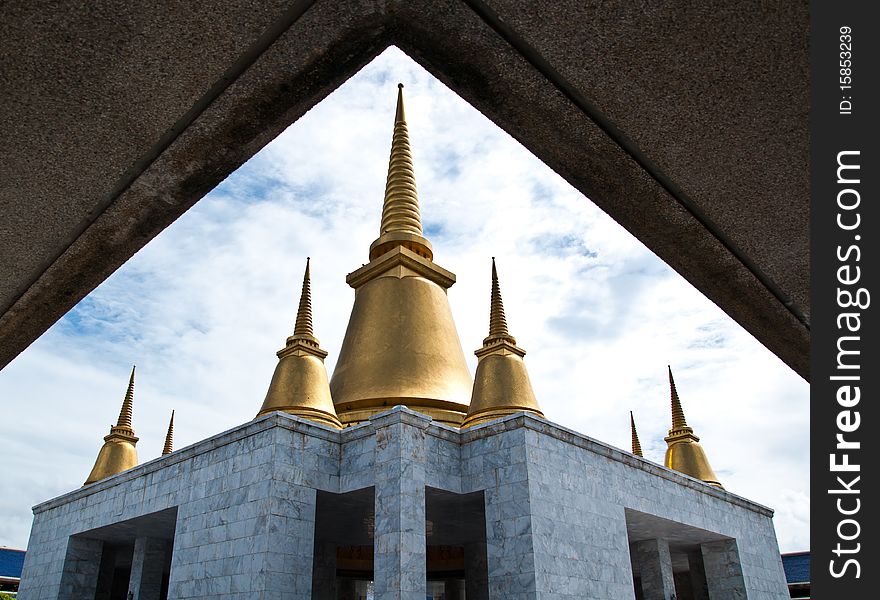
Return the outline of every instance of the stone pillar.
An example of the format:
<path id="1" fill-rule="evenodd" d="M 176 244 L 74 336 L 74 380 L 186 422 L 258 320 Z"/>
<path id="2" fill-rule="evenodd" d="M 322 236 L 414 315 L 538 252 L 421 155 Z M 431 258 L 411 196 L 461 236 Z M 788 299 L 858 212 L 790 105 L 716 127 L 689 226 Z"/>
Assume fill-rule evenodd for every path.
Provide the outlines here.
<path id="1" fill-rule="evenodd" d="M 639 567 L 644 600 L 676 600 L 671 558 L 667 541 L 661 538 L 635 542 L 632 546 L 634 558 Z"/>
<path id="2" fill-rule="evenodd" d="M 356 583 L 355 579 L 345 578 L 344 579 L 340 579 L 338 583 L 336 600 L 359 600 L 356 591 Z"/>
<path id="3" fill-rule="evenodd" d="M 701 550 L 705 572 L 708 593 L 711 598 L 723 598 L 727 600 L 733 600 L 746 599 L 747 597 L 737 544 L 735 539 L 713 542 L 701 544 Z"/>
<path id="4" fill-rule="evenodd" d="M 129 584 L 129 597 L 135 600 L 159 600 L 161 595 L 163 570 L 166 562 L 166 555 L 168 544 L 166 540 L 138 536 L 135 540 Z"/>
<path id="5" fill-rule="evenodd" d="M 60 600 L 80 600 L 84 598 L 94 598 L 96 594 L 102 556 L 103 541 L 76 537 L 70 537 L 68 543 L 62 574 L 58 598 Z"/>
<path id="6" fill-rule="evenodd" d="M 336 600 L 336 559 L 337 547 L 335 543 L 316 542 L 314 560 L 312 582 L 312 600 Z"/>
<path id="7" fill-rule="evenodd" d="M 426 596 L 425 468 L 425 430 L 431 420 L 402 407 L 396 407 L 391 411 L 371 420 L 375 427 L 376 444 L 375 467 L 374 585 L 375 600 L 424 600 Z"/>
<path id="8" fill-rule="evenodd" d="M 460 579 L 447 579 L 444 583 L 444 588 L 445 600 L 465 600 L 465 581 Z"/>
<path id="9" fill-rule="evenodd" d="M 480 477 L 491 482 L 484 490 L 487 571 L 489 596 L 490 600 L 533 600 L 538 597 L 536 573 L 536 557 L 533 527 L 533 508 L 530 498 L 529 470 L 526 461 L 526 441 L 524 428 L 519 428 L 481 442 L 480 461 L 483 471 Z M 550 563 L 557 558 L 546 552 L 546 563 Z M 502 469 L 507 473 L 502 477 L 496 472 Z M 463 452 L 463 462 L 467 458 Z M 473 447 L 466 452 L 473 452 Z"/>
<path id="10" fill-rule="evenodd" d="M 97 583 L 95 596 L 95 600 L 109 600 L 111 595 L 114 574 L 115 570 L 116 552 L 114 548 L 108 544 L 104 544 L 100 563 Z"/>
<path id="11" fill-rule="evenodd" d="M 485 541 L 480 542 L 466 543 L 464 547 L 466 600 L 489 600 L 488 587 L 487 550 Z"/>
<path id="12" fill-rule="evenodd" d="M 709 600 L 706 576 L 702 553 L 700 550 L 688 552 L 689 573 L 692 591 L 694 600 Z"/>
<path id="13" fill-rule="evenodd" d="M 267 520 L 267 551 L 263 556 L 264 564 L 261 568 L 265 574 L 265 591 L 269 594 L 263 597 L 282 597 L 288 600 L 311 600 L 313 585 L 312 581 L 315 540 L 316 489 L 279 480 L 274 480 L 268 504 L 270 513 Z"/>

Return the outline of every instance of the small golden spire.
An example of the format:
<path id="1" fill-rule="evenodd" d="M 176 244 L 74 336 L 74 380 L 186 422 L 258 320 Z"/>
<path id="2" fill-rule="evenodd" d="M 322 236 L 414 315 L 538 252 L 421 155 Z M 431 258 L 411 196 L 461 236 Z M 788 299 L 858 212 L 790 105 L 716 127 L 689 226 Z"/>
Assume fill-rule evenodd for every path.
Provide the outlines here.
<path id="1" fill-rule="evenodd" d="M 131 431 L 132 425 L 134 388 L 135 378 L 135 372 L 136 366 L 133 365 L 128 386 L 120 412 L 117 423 L 117 428 L 127 428 Z"/>
<path id="2" fill-rule="evenodd" d="M 543 417 L 534 394 L 523 359 L 525 351 L 515 345 L 517 341 L 509 334 L 503 308 L 494 256 L 492 262 L 492 281 L 490 305 L 490 335 L 484 339 L 482 347 L 475 352 L 478 362 L 470 405 L 461 428 L 466 428 L 511 414 L 524 411 Z"/>
<path id="3" fill-rule="evenodd" d="M 104 437 L 104 444 L 101 448 L 95 463 L 84 485 L 88 485 L 134 467 L 138 464 L 137 452 L 135 447 L 138 439 L 134 434 L 132 426 L 135 368 L 133 366 L 127 389 L 116 425 L 110 427 L 110 433 Z"/>
<path id="4" fill-rule="evenodd" d="M 173 452 L 173 438 L 174 416 L 174 411 L 173 409 L 169 424 L 162 453 L 162 455 L 166 455 Z"/>
<path id="5" fill-rule="evenodd" d="M 672 426 L 665 440 L 668 445 L 664 461 L 665 466 L 717 487 L 724 489 L 710 465 L 704 450 L 699 443 L 700 438 L 695 435 L 693 428 L 687 425 L 672 375 L 671 367 L 668 367 L 671 396 L 672 412 Z"/>
<path id="6" fill-rule="evenodd" d="M 403 246 L 430 260 L 433 256 L 431 245 L 423 235 L 413 161 L 405 115 L 403 97 L 403 84 L 399 83 L 398 93 L 392 141 L 380 229 L 380 237 L 371 245 L 370 260 L 374 259 L 397 246 Z"/>
<path id="7" fill-rule="evenodd" d="M 337 428 L 342 428 L 332 401 L 325 365 L 323 361 L 327 354 L 321 347 L 313 333 L 310 280 L 310 259 L 307 259 L 300 300 L 293 335 L 287 338 L 286 346 L 277 353 L 279 360 L 274 373 L 265 399 L 257 417 L 276 411 L 282 411 Z"/>
<path id="8" fill-rule="evenodd" d="M 306 268 L 303 281 L 301 295 L 296 318 L 292 339 L 297 339 L 313 341 L 317 346 L 318 342 L 314 335 L 313 327 L 310 282 L 310 257 L 307 257 Z"/>
<path id="9" fill-rule="evenodd" d="M 495 340 L 506 339 L 515 345 L 516 341 L 509 333 L 503 306 L 495 261 L 495 257 L 492 257 L 492 281 L 490 305 L 490 319 L 489 336 L 484 339 L 484 344 Z"/>
<path id="10" fill-rule="evenodd" d="M 643 457 L 643 455 L 639 440 L 633 415 L 632 411 L 630 411 L 631 421 L 632 450 L 633 454 L 638 456 Z"/>
<path id="11" fill-rule="evenodd" d="M 668 375 L 671 394 L 672 430 L 676 430 L 683 429 L 688 427 L 676 388 L 670 365 L 668 365 Z"/>

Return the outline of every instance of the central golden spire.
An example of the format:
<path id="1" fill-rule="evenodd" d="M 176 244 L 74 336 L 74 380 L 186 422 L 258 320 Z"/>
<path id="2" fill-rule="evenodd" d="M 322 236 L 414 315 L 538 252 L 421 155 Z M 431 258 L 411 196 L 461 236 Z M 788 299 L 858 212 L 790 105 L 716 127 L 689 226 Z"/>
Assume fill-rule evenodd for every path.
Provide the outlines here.
<path id="1" fill-rule="evenodd" d="M 668 446 L 664 459 L 665 466 L 720 488 L 724 489 L 710 465 L 707 457 L 693 429 L 687 424 L 671 371 L 669 366 L 668 371 L 671 399 L 672 424 L 668 437 L 664 438 Z"/>
<path id="2" fill-rule="evenodd" d="M 472 383 L 450 309 L 446 290 L 455 283 L 455 275 L 433 263 L 432 245 L 423 235 L 401 84 L 398 88 L 397 105 L 379 237 L 371 244 L 368 264 L 348 275 L 346 281 L 355 291 L 354 305 L 330 386 L 337 413 L 343 425 L 355 424 L 396 405 L 403 405 L 426 414 L 438 421 L 458 426 L 466 414 Z"/>
<path id="3" fill-rule="evenodd" d="M 398 84 L 398 94 L 392 141 L 380 229 L 380 237 L 371 244 L 369 256 L 371 261 L 396 246 L 403 246 L 421 256 L 430 259 L 434 258 L 431 245 L 423 236 L 413 162 L 403 102 L 403 84 Z"/>
<path id="4" fill-rule="evenodd" d="M 134 467 L 138 464 L 137 452 L 135 447 L 138 440 L 132 427 L 132 421 L 135 373 L 135 367 L 133 367 L 131 373 L 129 382 L 116 425 L 110 427 L 110 433 L 104 437 L 104 443 L 100 450 L 95 463 L 84 485 L 88 485 Z"/>

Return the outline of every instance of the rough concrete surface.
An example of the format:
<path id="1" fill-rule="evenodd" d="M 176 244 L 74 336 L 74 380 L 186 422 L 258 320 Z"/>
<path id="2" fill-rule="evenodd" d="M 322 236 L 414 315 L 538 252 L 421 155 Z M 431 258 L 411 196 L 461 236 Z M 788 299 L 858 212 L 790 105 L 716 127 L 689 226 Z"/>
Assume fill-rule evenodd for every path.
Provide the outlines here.
<path id="1" fill-rule="evenodd" d="M 0 365 L 5 365 L 126 260 L 248 158 L 390 44 L 398 45 L 599 205 L 804 377 L 809 377 L 808 126 L 808 17 L 806 3 L 768 2 L 755 11 L 720 3 L 555 2 L 537 5 L 517 0 L 247 2 L 232 0 L 203 4 L 105 1 L 47 6 L 18 0 L 0 7 L 0 115 L 4 121 L 0 167 Z"/>

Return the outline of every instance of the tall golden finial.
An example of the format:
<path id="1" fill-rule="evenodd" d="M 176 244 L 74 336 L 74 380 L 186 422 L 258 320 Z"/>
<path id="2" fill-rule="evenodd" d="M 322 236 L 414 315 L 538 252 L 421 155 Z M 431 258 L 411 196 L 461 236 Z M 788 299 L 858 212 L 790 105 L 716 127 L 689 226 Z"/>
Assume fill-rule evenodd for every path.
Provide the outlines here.
<path id="1" fill-rule="evenodd" d="M 492 281 L 490 305 L 490 332 L 483 342 L 483 346 L 475 352 L 478 362 L 470 405 L 462 428 L 469 427 L 515 413 L 525 411 L 543 417 L 534 394 L 523 359 L 526 351 L 516 346 L 516 340 L 509 334 L 504 313 L 494 256 L 492 262 Z"/>
<path id="2" fill-rule="evenodd" d="M 415 176 L 403 101 L 403 83 L 398 85 L 398 94 L 390 156 L 380 229 L 380 236 L 370 247 L 370 260 L 374 259 L 397 246 L 403 246 L 419 255 L 429 259 L 434 258 L 431 245 L 423 235 Z"/>
<path id="3" fill-rule="evenodd" d="M 276 353 L 279 359 L 264 401 L 257 417 L 276 411 L 282 411 L 337 428 L 342 428 L 332 401 L 324 360 L 328 353 L 321 349 L 318 341 L 313 332 L 311 304 L 310 273 L 310 259 L 307 259 L 300 300 L 293 335 L 287 338 L 286 347 Z"/>
<path id="4" fill-rule="evenodd" d="M 643 457 L 643 455 L 639 440 L 633 415 L 632 411 L 630 411 L 631 421 L 632 450 L 633 454 L 638 456 Z"/>
<path id="5" fill-rule="evenodd" d="M 104 443 L 100 450 L 95 463 L 84 485 L 88 485 L 134 467 L 138 464 L 137 452 L 135 447 L 138 439 L 134 434 L 132 426 L 135 368 L 133 366 L 127 389 L 116 425 L 110 427 L 110 433 L 104 437 Z"/>
<path id="6" fill-rule="evenodd" d="M 162 455 L 166 455 L 173 452 L 173 438 L 174 416 L 174 410 L 173 410 L 168 427 L 164 444 Z"/>
<path id="7" fill-rule="evenodd" d="M 666 467 L 673 469 L 717 487 L 724 489 L 710 465 L 704 450 L 699 443 L 700 438 L 695 435 L 693 428 L 687 425 L 672 375 L 671 367 L 668 367 L 672 408 L 672 427 L 669 431 L 668 437 L 664 438 L 668 445 L 664 462 Z"/>

